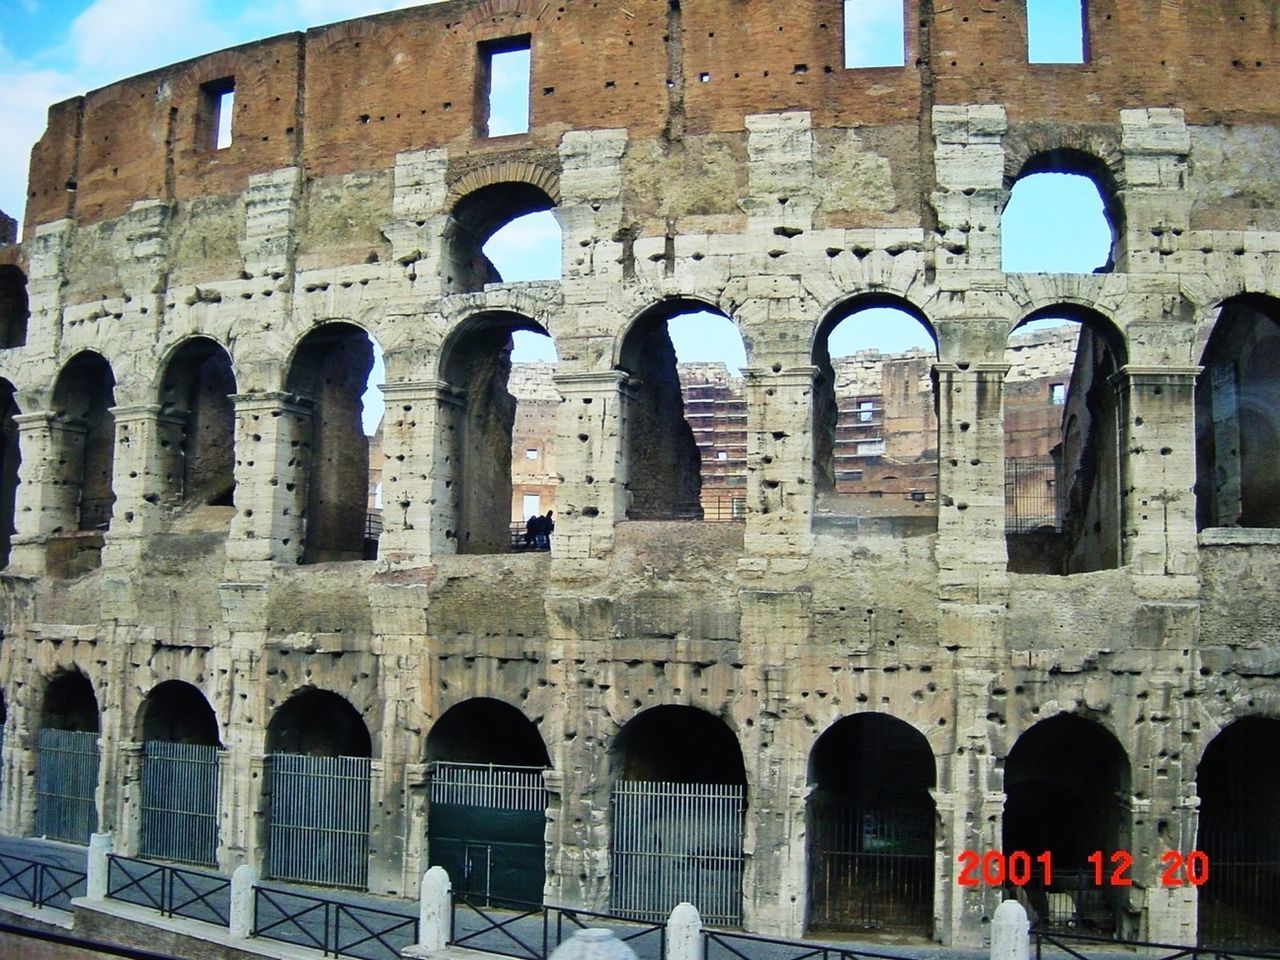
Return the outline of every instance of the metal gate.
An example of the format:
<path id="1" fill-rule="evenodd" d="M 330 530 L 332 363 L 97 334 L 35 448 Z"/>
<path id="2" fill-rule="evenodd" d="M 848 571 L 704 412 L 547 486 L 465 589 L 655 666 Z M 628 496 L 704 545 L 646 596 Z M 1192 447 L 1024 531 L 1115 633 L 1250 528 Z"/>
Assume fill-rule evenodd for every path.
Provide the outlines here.
<path id="1" fill-rule="evenodd" d="M 471 895 L 477 903 L 542 903 L 545 880 L 545 811 L 547 799 L 541 768 L 465 764 L 436 762 L 430 784 L 429 840 L 429 863 L 445 867 L 453 882 L 453 890 Z"/>
<path id="2" fill-rule="evenodd" d="M 1211 872 L 1210 880 L 1199 887 L 1199 940 L 1201 944 L 1231 948 L 1274 949 L 1280 945 L 1280 832 L 1266 824 L 1219 823 L 1201 824 L 1198 847 L 1208 856 Z"/>
<path id="3" fill-rule="evenodd" d="M 932 931 L 932 898 L 934 877 L 932 815 L 926 811 L 892 809 L 866 810 L 839 799 L 814 797 L 810 802 L 809 925 L 816 929 L 876 931 L 930 935 Z"/>
<path id="4" fill-rule="evenodd" d="M 271 816 L 267 873 L 271 878 L 324 885 L 363 888 L 367 885 L 370 803 L 370 758 L 322 757 L 289 754 L 270 755 Z"/>
<path id="5" fill-rule="evenodd" d="M 219 750 L 215 745 L 183 744 L 161 741 L 147 741 L 144 746 L 141 811 L 141 852 L 143 856 L 208 865 L 215 865 L 218 837 L 217 825 Z"/>
<path id="6" fill-rule="evenodd" d="M 611 910 L 619 916 L 647 920 L 664 920 L 675 905 L 685 900 L 696 906 L 707 924 L 733 926 L 741 923 L 743 857 L 742 840 L 745 789 L 742 785 L 694 784 L 620 780 L 613 787 L 613 814 Z"/>
<path id="7" fill-rule="evenodd" d="M 95 795 L 99 769 L 98 733 L 49 729 L 40 729 L 38 738 L 36 831 L 38 835 L 79 844 L 87 844 L 98 823 Z"/>

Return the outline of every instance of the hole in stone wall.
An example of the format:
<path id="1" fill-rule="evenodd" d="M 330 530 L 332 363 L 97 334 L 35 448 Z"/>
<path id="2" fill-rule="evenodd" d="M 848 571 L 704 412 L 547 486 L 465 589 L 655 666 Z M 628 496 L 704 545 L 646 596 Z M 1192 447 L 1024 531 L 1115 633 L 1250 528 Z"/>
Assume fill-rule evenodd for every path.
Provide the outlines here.
<path id="1" fill-rule="evenodd" d="M 235 97 L 235 77 L 225 77 L 201 85 L 196 121 L 196 136 L 197 150 L 220 150 L 230 146 L 233 140 L 233 120 Z"/>
<path id="2" fill-rule="evenodd" d="M 1087 166 L 1097 167 L 1094 161 L 1066 155 L 1065 170 L 1036 170 L 1039 165 L 1055 165 L 1048 156 L 1038 158 L 1035 166 L 1029 165 L 1015 182 L 1001 220 L 1002 268 L 1007 272 L 1091 273 L 1110 271 L 1113 267 L 1121 220 L 1118 195 L 1104 192 L 1096 175 L 1079 172 Z"/>
<path id="3" fill-rule="evenodd" d="M 482 43 L 479 48 L 478 67 L 480 73 L 477 129 L 481 136 L 494 137 L 528 132 L 530 124 L 531 53 L 531 37 L 525 35 Z"/>
<path id="4" fill-rule="evenodd" d="M 844 0 L 844 64 L 845 68 L 900 67 L 905 64 L 905 6 L 901 0 Z"/>

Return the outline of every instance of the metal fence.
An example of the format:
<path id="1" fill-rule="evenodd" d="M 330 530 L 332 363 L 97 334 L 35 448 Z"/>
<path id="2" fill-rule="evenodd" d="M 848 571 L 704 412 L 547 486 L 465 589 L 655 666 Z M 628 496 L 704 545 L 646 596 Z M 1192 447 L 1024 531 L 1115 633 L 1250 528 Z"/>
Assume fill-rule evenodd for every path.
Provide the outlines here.
<path id="1" fill-rule="evenodd" d="M 1211 822 L 1202 815 L 1199 843 L 1212 864 L 1212 879 L 1199 888 L 1199 942 L 1232 947 L 1280 949 L 1280 832 L 1261 824 Z"/>
<path id="2" fill-rule="evenodd" d="M 434 764 L 430 787 L 430 800 L 432 804 L 450 804 L 493 809 L 519 811 L 542 811 L 546 808 L 547 796 L 541 768 L 438 762 Z"/>
<path id="3" fill-rule="evenodd" d="M 742 839 L 745 789 L 739 785 L 698 784 L 634 781 L 618 781 L 613 788 L 613 824 L 611 910 L 618 916 L 653 921 L 664 919 L 678 902 L 687 901 L 697 905 L 706 923 L 734 926 L 741 922 L 741 895 L 743 864 Z"/>
<path id="4" fill-rule="evenodd" d="M 1170 944 L 1125 940 L 1123 944 L 1125 955 L 1132 956 L 1136 955 L 1146 960 L 1280 960 L 1280 950 L 1252 950 Z M 1045 953 L 1050 951 L 1058 955 L 1064 954 L 1074 960 L 1114 960 L 1120 943 L 1112 939 L 1080 934 L 1069 934 L 1032 930 L 1032 944 L 1036 960 L 1044 960 Z"/>
<path id="5" fill-rule="evenodd" d="M 728 931 L 703 929 L 703 960 L 759 960 L 764 957 L 770 960 L 908 960 L 904 954 L 886 954 L 851 948 L 774 938 Z"/>
<path id="6" fill-rule="evenodd" d="M 416 914 L 402 913 L 259 886 L 255 888 L 255 919 L 252 936 L 319 950 L 326 956 L 359 958 L 363 960 L 398 960 L 403 949 L 418 942 L 419 924 Z"/>
<path id="7" fill-rule="evenodd" d="M 271 754 L 270 763 L 271 817 L 267 871 L 270 878 L 363 889 L 366 885 L 368 860 L 371 762 L 368 758 L 340 757 L 316 757 L 292 754 Z"/>
<path id="8" fill-rule="evenodd" d="M 216 865 L 218 796 L 219 749 L 214 745 L 172 743 L 160 741 L 147 741 L 144 746 L 142 782 L 140 848 L 142 854 L 163 859 L 208 865 Z"/>
<path id="9" fill-rule="evenodd" d="M 158 910 L 162 915 L 181 917 L 226 926 L 230 923 L 230 880 L 224 877 L 111 854 L 108 860 L 107 897 Z"/>
<path id="10" fill-rule="evenodd" d="M 48 729 L 40 729 L 38 736 L 36 831 L 38 835 L 80 844 L 87 843 L 92 832 L 97 829 L 97 814 L 95 798 L 99 766 L 98 733 Z"/>
<path id="11" fill-rule="evenodd" d="M 1052 457 L 1008 458 L 1005 463 L 1005 532 L 1021 534 L 1037 531 L 1061 531 L 1063 511 L 1060 494 L 1061 488 L 1058 475 L 1058 465 Z"/>
<path id="12" fill-rule="evenodd" d="M 50 907 L 70 911 L 71 900 L 76 897 L 84 896 L 87 890 L 87 874 L 83 871 L 56 866 L 6 854 L 0 854 L 0 894 L 28 902 L 37 907 Z"/>
<path id="13" fill-rule="evenodd" d="M 452 901 L 452 937 L 448 945 L 524 960 L 544 960 L 563 942 L 581 929 L 608 929 L 635 951 L 640 960 L 664 960 L 666 953 L 666 921 L 646 922 L 623 919 L 608 914 L 551 905 L 522 904 L 513 909 L 495 910 L 473 898 L 455 892 Z"/>

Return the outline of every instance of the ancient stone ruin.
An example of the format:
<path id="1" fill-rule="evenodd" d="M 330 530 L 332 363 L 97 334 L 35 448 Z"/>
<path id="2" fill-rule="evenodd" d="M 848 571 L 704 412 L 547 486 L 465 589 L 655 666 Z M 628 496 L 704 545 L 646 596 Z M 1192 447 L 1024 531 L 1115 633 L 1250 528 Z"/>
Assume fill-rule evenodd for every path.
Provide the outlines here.
<path id="1" fill-rule="evenodd" d="M 456 0 L 288 34 L 190 60 L 55 104 L 35 150 L 22 231 L 0 250 L 0 515 L 13 518 L 3 574 L 3 832 L 78 840 L 103 829 L 128 853 L 411 896 L 431 863 L 479 898 L 541 900 L 655 918 L 687 898 L 711 921 L 779 935 L 881 930 L 978 945 L 1001 898 L 1020 897 L 1042 923 L 1163 942 L 1278 942 L 1280 723 L 1280 206 L 1277 11 L 1266 1 L 1084 0 L 1082 63 L 1029 63 L 1026 3 L 904 3 L 901 66 L 847 66 L 841 0 Z M 936 345 L 901 389 L 924 385 L 937 424 L 926 487 L 876 511 L 838 489 L 831 330 L 868 306 L 898 306 L 927 326 Z M 667 322 L 692 306 L 729 317 L 747 345 L 743 522 L 707 520 Z M 1006 511 L 1012 429 L 1004 416 L 1011 333 L 1044 316 L 1080 323 L 1071 381 L 1054 416 L 1057 513 L 1022 527 Z M 1015 183 L 1044 171 L 1087 175 L 1101 192 L 1113 236 L 1109 265 L 1093 273 L 1009 273 L 1001 268 L 1002 215 Z M 523 329 L 554 338 L 556 526 L 550 552 L 511 552 L 511 334 Z M 501 224 L 550 209 L 562 229 L 561 280 L 504 283 L 482 247 Z M 385 357 L 381 530 L 368 525 L 370 450 L 358 418 L 376 344 Z M 527 130 L 489 129 L 494 58 L 522 50 L 530 59 Z M 167 775 L 187 785 L 180 837 L 159 795 Z"/>

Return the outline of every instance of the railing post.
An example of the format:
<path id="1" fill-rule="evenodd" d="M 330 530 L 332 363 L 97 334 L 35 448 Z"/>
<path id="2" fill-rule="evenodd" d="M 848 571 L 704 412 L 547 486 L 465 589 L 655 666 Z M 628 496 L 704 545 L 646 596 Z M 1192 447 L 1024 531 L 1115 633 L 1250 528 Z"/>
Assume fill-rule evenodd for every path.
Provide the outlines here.
<path id="1" fill-rule="evenodd" d="M 993 914 L 990 953 L 990 960 L 1028 960 L 1030 951 L 1029 932 L 1030 924 L 1025 910 L 1017 900 L 1004 900 Z"/>
<path id="2" fill-rule="evenodd" d="M 256 907 L 254 891 L 258 878 L 257 870 L 251 865 L 245 864 L 236 868 L 231 877 L 229 921 L 229 935 L 236 939 L 248 939 L 252 934 L 255 924 L 255 915 Z"/>
<path id="3" fill-rule="evenodd" d="M 87 862 L 86 897 L 92 900 L 103 900 L 107 897 L 109 869 L 109 856 L 112 850 L 112 836 L 110 832 L 91 834 L 88 851 Z"/>
<path id="4" fill-rule="evenodd" d="M 668 921 L 666 931 L 666 960 L 702 960 L 702 922 L 698 910 L 689 902 L 681 902 L 673 908 Z"/>

